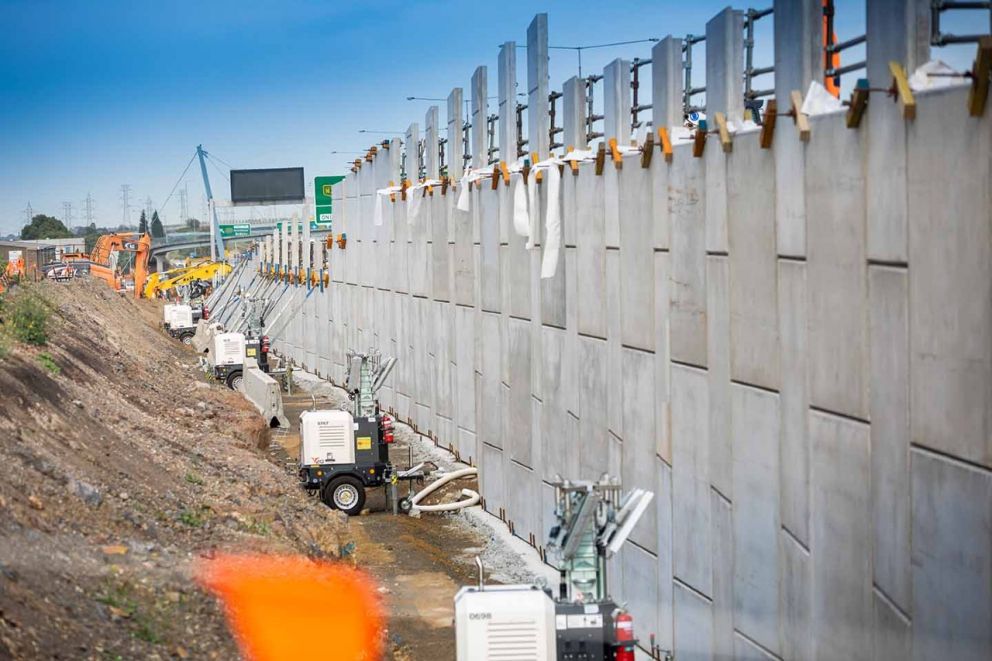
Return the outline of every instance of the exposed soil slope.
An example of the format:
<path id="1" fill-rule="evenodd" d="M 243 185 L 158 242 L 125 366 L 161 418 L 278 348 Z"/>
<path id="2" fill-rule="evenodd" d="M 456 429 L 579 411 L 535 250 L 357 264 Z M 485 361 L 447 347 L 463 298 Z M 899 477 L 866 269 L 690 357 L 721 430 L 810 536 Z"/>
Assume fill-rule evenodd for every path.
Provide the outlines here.
<path id="1" fill-rule="evenodd" d="M 154 302 L 123 299 L 98 282 L 77 281 L 65 284 L 43 283 L 35 290 L 52 304 L 53 314 L 47 347 L 13 344 L 0 363 L 0 658 L 235 658 L 237 654 L 216 601 L 197 587 L 191 578 L 196 558 L 221 550 L 295 552 L 324 557 L 336 555 L 344 543 L 335 513 L 304 495 L 268 451 L 269 431 L 243 397 L 207 380 L 196 367 L 197 355 L 160 335 L 161 308 Z"/>

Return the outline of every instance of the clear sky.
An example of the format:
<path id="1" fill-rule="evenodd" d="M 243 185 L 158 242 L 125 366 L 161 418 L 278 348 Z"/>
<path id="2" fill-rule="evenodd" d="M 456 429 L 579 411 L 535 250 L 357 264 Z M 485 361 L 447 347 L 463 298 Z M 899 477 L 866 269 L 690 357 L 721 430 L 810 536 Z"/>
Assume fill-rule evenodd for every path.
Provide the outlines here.
<path id="1" fill-rule="evenodd" d="M 198 143 L 234 168 L 304 166 L 308 177 L 340 173 L 353 154 L 343 152 L 362 150 L 387 136 L 358 133 L 360 129 L 401 131 L 412 121 L 422 122 L 430 102 L 405 100 L 407 96 L 445 97 L 455 85 L 467 89 L 475 66 L 489 65 L 490 94 L 495 94 L 498 44 L 510 39 L 525 44 L 527 27 L 535 12 L 549 12 L 550 45 L 585 45 L 704 32 L 705 22 L 726 5 L 726 0 L 672 0 L 521 2 L 382 1 L 378 2 L 202 0 L 154 2 L 143 0 L 0 0 L 0 236 L 20 229 L 28 202 L 36 212 L 63 217 L 63 201 L 73 204 L 73 225 L 81 224 L 83 199 L 92 193 L 98 225 L 117 225 L 123 220 L 120 185 L 130 184 L 133 222 L 149 196 L 156 207 L 165 202 Z M 584 74 L 598 71 L 613 58 L 649 57 L 651 43 L 584 51 Z M 838 0 L 838 36 L 842 40 L 864 32 L 863 0 Z M 551 50 L 552 89 L 576 72 L 575 51 Z M 755 65 L 771 64 L 771 18 L 759 23 Z M 202 217 L 202 183 L 195 164 L 186 177 L 191 214 Z M 229 196 L 228 183 L 216 169 L 209 171 L 218 197 Z M 166 223 L 178 220 L 177 195 L 162 209 Z M 968 67 L 973 46 L 946 60 Z M 978 26 L 960 32 L 988 31 L 987 18 L 978 15 Z M 518 80 L 525 80 L 525 57 L 520 51 Z M 759 0 L 755 7 L 771 6 L 771 0 Z"/>

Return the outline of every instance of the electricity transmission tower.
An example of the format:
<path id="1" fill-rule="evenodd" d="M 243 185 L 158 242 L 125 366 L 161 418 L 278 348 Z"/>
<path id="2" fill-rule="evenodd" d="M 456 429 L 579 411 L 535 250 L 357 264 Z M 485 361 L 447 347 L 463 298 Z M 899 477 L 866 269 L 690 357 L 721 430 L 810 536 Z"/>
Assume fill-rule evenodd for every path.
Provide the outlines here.
<path id="1" fill-rule="evenodd" d="M 62 202 L 63 210 L 63 222 L 66 228 L 71 230 L 72 226 L 72 203 L 67 201 Z"/>
<path id="2" fill-rule="evenodd" d="M 26 219 L 26 224 L 30 225 L 34 216 L 34 211 L 30 202 L 28 204 L 24 211 Z"/>
<path id="3" fill-rule="evenodd" d="M 180 224 L 184 224 L 189 220 L 188 197 L 188 186 L 184 183 L 183 188 L 179 189 L 180 220 Z"/>
<path id="4" fill-rule="evenodd" d="M 94 223 L 94 201 L 89 191 L 83 203 L 84 211 L 85 225 L 87 228 Z"/>
<path id="5" fill-rule="evenodd" d="M 126 226 L 131 226 L 130 215 L 130 196 L 131 186 L 128 184 L 121 184 L 122 208 L 122 224 Z"/>

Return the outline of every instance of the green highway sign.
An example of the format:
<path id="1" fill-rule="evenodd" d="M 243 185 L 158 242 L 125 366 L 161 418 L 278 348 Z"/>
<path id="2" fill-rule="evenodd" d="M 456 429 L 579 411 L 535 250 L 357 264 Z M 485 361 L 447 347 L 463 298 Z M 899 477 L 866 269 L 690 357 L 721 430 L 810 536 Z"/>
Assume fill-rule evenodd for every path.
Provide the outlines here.
<path id="1" fill-rule="evenodd" d="M 314 182 L 315 222 L 320 225 L 325 226 L 319 228 L 319 230 L 329 231 L 332 218 L 332 190 L 333 186 L 344 179 L 344 176 L 320 176 L 315 178 Z M 311 229 L 318 229 L 314 227 L 312 222 Z"/>
<path id="2" fill-rule="evenodd" d="M 251 236 L 251 225 L 247 223 L 241 224 L 223 224 L 219 225 L 221 236 L 225 238 L 234 237 L 244 237 Z"/>
<path id="3" fill-rule="evenodd" d="M 331 223 L 329 220 L 325 222 L 313 220 L 309 220 L 310 231 L 330 231 L 331 227 Z M 276 230 L 281 231 L 284 223 L 280 221 L 276 223 Z M 303 224 L 304 223 L 300 222 L 297 225 L 297 231 L 302 234 Z M 286 231 L 291 231 L 292 227 L 287 224 L 288 230 Z"/>

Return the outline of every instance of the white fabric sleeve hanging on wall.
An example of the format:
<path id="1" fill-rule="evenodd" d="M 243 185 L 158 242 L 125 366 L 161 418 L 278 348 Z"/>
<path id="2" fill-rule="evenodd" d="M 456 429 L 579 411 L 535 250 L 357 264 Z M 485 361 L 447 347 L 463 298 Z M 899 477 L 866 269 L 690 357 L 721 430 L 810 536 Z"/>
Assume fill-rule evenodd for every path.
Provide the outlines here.
<path id="1" fill-rule="evenodd" d="M 456 208 L 464 212 L 470 211 L 470 198 L 469 189 L 470 187 L 467 173 L 465 174 L 459 183 L 459 190 Z"/>
<path id="2" fill-rule="evenodd" d="M 377 193 L 374 201 L 374 207 L 373 224 L 380 227 L 383 223 L 383 216 L 384 212 L 383 208 L 384 202 L 384 195 L 380 193 Z"/>
<path id="3" fill-rule="evenodd" d="M 408 209 L 407 220 L 409 225 L 415 225 L 420 211 L 421 202 L 426 189 L 411 189 L 407 191 Z"/>
<path id="4" fill-rule="evenodd" d="M 536 245 L 536 241 L 539 231 L 539 224 L 540 220 L 539 213 L 540 209 L 539 204 L 539 198 L 536 181 L 537 177 L 537 171 L 532 169 L 527 180 L 527 202 L 529 222 L 528 233 L 528 240 L 526 244 L 526 249 L 533 249 Z"/>
<path id="5" fill-rule="evenodd" d="M 559 259 L 561 240 L 561 223 L 560 194 L 561 175 L 557 165 L 552 165 L 546 172 L 545 184 L 548 196 L 546 220 L 546 233 L 542 260 L 541 279 L 547 279 L 555 276 Z"/>
<path id="6" fill-rule="evenodd" d="M 512 178 L 513 184 L 513 225 L 516 235 L 529 238 L 530 232 L 530 222 L 527 207 L 527 196 L 523 176 Z"/>

